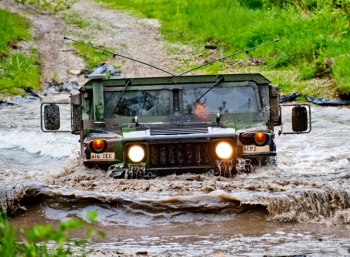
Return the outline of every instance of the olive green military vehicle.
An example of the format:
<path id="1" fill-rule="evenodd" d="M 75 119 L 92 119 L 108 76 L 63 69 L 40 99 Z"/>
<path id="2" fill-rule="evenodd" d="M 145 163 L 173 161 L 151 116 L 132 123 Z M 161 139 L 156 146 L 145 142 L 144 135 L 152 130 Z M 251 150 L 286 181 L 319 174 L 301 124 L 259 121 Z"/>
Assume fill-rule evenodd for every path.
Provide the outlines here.
<path id="1" fill-rule="evenodd" d="M 311 113 L 310 106 L 303 104 L 297 104 L 292 107 L 291 132 L 274 131 L 276 126 L 282 127 L 281 106 L 279 100 L 279 87 L 272 85 L 269 80 L 260 74 L 230 74 L 133 78 L 108 78 L 100 74 L 91 74 L 88 82 L 80 88 L 79 93 L 71 95 L 71 133 L 80 135 L 81 153 L 84 165 L 88 167 L 97 165 L 107 167 L 114 177 L 127 178 L 150 178 L 170 174 L 197 173 L 211 173 L 227 177 L 233 176 L 238 172 L 250 172 L 257 165 L 274 164 L 276 157 L 275 135 L 282 133 L 307 133 L 311 131 Z M 59 103 L 42 103 L 42 131 L 60 131 Z"/>

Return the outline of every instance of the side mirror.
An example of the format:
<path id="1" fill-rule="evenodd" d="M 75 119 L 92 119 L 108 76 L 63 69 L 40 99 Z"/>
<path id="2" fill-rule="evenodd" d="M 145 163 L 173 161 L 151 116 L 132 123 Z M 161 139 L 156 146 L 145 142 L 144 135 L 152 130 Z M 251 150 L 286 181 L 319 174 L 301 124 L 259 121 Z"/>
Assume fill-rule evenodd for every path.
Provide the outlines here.
<path id="1" fill-rule="evenodd" d="M 310 105 L 306 104 L 287 104 L 285 105 L 280 105 L 283 106 L 289 106 L 289 107 L 293 106 L 292 111 L 292 121 L 291 119 L 292 127 L 292 131 L 286 132 L 282 132 L 282 126 L 281 124 L 281 129 L 278 133 L 279 135 L 282 134 L 293 134 L 310 133 L 311 131 L 311 109 Z"/>
<path id="2" fill-rule="evenodd" d="M 59 106 L 55 104 L 48 104 L 50 105 L 45 105 L 44 110 L 44 125 L 46 130 L 59 130 L 60 126 L 60 115 Z"/>
<path id="3" fill-rule="evenodd" d="M 292 130 L 295 132 L 303 132 L 307 130 L 308 128 L 308 115 L 307 110 L 305 106 L 296 106 L 292 108 Z"/>

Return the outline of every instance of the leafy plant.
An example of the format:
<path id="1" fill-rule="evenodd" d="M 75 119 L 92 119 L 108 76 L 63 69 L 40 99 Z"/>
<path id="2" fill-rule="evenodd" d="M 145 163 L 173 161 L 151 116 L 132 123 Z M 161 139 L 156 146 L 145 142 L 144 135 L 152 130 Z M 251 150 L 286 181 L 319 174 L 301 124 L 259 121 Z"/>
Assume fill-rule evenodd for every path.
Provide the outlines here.
<path id="1" fill-rule="evenodd" d="M 33 257 L 40 256 L 47 257 L 51 256 L 54 257 L 58 256 L 60 257 L 71 256 L 72 252 L 71 247 L 72 245 L 81 247 L 83 257 L 87 252 L 85 249 L 86 245 L 92 237 L 97 235 L 105 238 L 105 234 L 101 231 L 96 231 L 92 229 L 92 225 L 96 220 L 98 215 L 96 211 L 88 212 L 85 214 L 90 224 L 86 224 L 82 219 L 73 219 L 61 222 L 58 229 L 54 229 L 51 224 L 43 225 L 35 225 L 33 229 L 21 233 L 18 239 L 16 235 L 16 232 L 9 222 L 6 214 L 6 210 L 3 207 L 0 213 L 0 256 L 14 256 Z M 70 235 L 72 231 L 81 228 L 88 225 L 85 237 L 80 239 L 72 239 Z"/>

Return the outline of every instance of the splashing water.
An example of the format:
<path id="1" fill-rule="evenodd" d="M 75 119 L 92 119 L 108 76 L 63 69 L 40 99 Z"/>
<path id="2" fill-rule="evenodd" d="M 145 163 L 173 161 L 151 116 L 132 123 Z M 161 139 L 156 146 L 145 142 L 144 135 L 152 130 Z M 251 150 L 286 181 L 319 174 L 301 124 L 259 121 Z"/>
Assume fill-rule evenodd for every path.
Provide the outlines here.
<path id="1" fill-rule="evenodd" d="M 78 162 L 79 150 L 78 136 L 67 133 L 45 133 L 40 131 L 40 101 L 18 105 L 0 107 L 0 115 L 3 121 L 0 125 L 0 164 L 1 184 L 6 185 L 7 194 L 19 207 L 21 198 L 35 196 L 40 199 L 40 206 L 27 208 L 26 217 L 36 217 L 39 210 L 41 219 L 55 222 L 73 217 L 83 217 L 82 213 L 87 210 L 98 209 L 101 221 L 96 225 L 109 230 L 107 241 L 94 243 L 94 249 L 130 252 L 144 248 L 157 255 L 176 253 L 189 256 L 199 256 L 219 254 L 226 256 L 264 254 L 326 254 L 346 255 L 349 248 L 350 200 L 350 139 L 347 135 L 350 130 L 350 109 L 342 107 L 312 107 L 312 130 L 311 134 L 283 135 L 276 138 L 277 152 L 277 167 L 258 168 L 251 174 L 239 174 L 230 179 L 208 175 L 176 175 L 150 180 L 115 180 L 108 176 L 104 170 L 83 168 Z M 62 109 L 62 126 L 70 130 L 69 110 Z M 15 224 L 24 224 L 26 218 L 19 216 L 12 219 Z M 68 95 L 50 96 L 56 100 L 69 101 Z M 284 118 L 290 122 L 288 107 Z M 16 186 L 16 190 L 9 193 Z"/>

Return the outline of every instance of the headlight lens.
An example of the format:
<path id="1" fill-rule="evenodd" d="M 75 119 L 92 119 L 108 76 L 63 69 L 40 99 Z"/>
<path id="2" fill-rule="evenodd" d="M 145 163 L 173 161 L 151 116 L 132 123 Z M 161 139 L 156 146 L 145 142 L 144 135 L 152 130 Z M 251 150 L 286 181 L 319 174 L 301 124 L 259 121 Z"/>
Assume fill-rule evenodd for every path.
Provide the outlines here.
<path id="1" fill-rule="evenodd" d="M 138 145 L 134 145 L 128 148 L 128 150 L 127 155 L 130 160 L 135 163 L 141 162 L 144 159 L 145 155 L 145 150 L 142 146 Z"/>
<path id="2" fill-rule="evenodd" d="M 233 148 L 229 143 L 225 142 L 221 142 L 218 144 L 217 145 L 215 150 L 218 157 L 222 159 L 229 159 L 233 154 Z"/>

